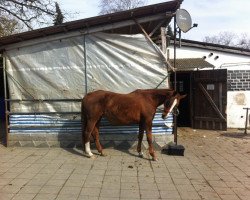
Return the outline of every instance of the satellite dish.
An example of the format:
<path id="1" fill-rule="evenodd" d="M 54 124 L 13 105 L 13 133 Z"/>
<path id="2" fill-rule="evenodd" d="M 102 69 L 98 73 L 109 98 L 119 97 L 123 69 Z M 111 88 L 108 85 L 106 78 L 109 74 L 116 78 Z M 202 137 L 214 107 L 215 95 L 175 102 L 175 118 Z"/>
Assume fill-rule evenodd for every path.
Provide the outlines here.
<path id="1" fill-rule="evenodd" d="M 178 9 L 176 12 L 176 22 L 178 26 L 181 30 L 182 31 L 185 33 L 191 29 L 192 25 L 192 20 L 190 14 L 184 9 Z"/>

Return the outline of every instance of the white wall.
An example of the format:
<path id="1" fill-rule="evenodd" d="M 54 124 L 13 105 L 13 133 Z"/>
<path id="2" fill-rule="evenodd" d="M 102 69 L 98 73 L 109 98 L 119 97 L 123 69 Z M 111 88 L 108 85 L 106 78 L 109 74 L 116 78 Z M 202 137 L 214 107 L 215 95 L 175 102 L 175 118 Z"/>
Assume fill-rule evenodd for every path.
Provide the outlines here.
<path id="1" fill-rule="evenodd" d="M 226 68 L 223 66 L 227 66 L 225 67 L 230 70 L 239 69 L 250 70 L 250 56 L 244 55 L 240 55 L 231 53 L 227 53 L 218 51 L 202 49 L 198 48 L 190 47 L 184 47 L 182 46 L 181 48 L 177 47 L 176 52 L 176 57 L 177 59 L 186 58 L 202 58 L 206 56 L 205 60 L 213 65 L 217 68 Z M 174 51 L 172 46 L 168 48 L 169 52 L 169 56 L 172 60 L 174 56 Z M 210 53 L 214 53 L 213 54 L 210 58 L 209 55 Z M 219 56 L 219 59 L 215 59 L 216 56 Z"/>
<path id="2" fill-rule="evenodd" d="M 228 127 L 231 128 L 243 128 L 245 127 L 246 115 L 246 110 L 242 108 L 249 107 L 250 107 L 250 91 L 240 91 L 236 92 L 232 91 L 228 91 L 227 111 L 227 119 Z"/>
<path id="3" fill-rule="evenodd" d="M 250 70 L 250 56 L 244 55 L 240 55 L 236 54 L 217 51 L 197 48 L 191 47 L 182 47 L 181 48 L 177 47 L 176 54 L 176 59 L 185 58 L 202 58 L 206 56 L 205 60 L 215 66 L 216 69 L 239 70 Z M 243 109 L 243 107 L 250 107 L 250 91 L 228 91 L 227 104 L 227 124 L 228 128 L 244 128 L 245 124 L 246 110 Z M 173 59 L 174 53 L 172 45 L 169 49 L 169 55 L 170 59 Z M 213 53 L 213 55 L 209 57 L 209 53 Z M 219 55 L 218 59 L 214 58 Z"/>

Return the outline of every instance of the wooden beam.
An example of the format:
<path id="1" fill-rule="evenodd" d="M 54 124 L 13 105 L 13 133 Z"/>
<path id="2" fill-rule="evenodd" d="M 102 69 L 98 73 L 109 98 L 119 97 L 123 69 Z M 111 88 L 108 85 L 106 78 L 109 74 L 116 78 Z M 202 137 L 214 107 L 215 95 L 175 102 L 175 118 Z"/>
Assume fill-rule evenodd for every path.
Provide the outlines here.
<path id="1" fill-rule="evenodd" d="M 165 27 L 161 27 L 161 41 L 162 51 L 164 54 L 165 56 L 167 49 L 166 34 L 166 28 Z"/>
<path id="2" fill-rule="evenodd" d="M 175 71 L 175 69 L 170 63 L 167 59 L 165 55 L 152 40 L 149 36 L 145 30 L 141 25 L 135 18 L 134 20 L 135 22 L 140 28 L 144 34 L 145 36 L 151 44 L 155 49 L 156 51 L 163 59 L 164 64 L 168 67 L 173 71 Z"/>
<path id="3" fill-rule="evenodd" d="M 201 83 L 198 84 L 198 85 L 201 90 L 205 96 L 216 112 L 219 116 L 220 118 L 224 120 L 225 123 L 226 121 L 226 119 L 225 118 L 217 106 L 214 102 L 210 95 L 209 94 Z"/>
<path id="4" fill-rule="evenodd" d="M 159 22 L 155 28 L 153 29 L 149 35 L 149 37 L 153 37 L 152 36 L 157 30 L 158 29 L 159 29 L 166 20 L 164 18 L 163 20 Z"/>

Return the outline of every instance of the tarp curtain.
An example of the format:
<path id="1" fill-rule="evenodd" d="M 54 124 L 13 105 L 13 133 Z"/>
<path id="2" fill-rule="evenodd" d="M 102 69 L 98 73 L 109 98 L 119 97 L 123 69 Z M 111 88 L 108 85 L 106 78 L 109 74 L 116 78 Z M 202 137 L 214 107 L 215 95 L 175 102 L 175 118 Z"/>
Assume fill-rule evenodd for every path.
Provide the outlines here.
<path id="1" fill-rule="evenodd" d="M 8 78 L 9 94 L 11 99 L 80 99 L 88 92 L 100 89 L 123 93 L 129 93 L 138 88 L 142 89 L 155 88 L 168 73 L 163 61 L 151 45 L 143 35 L 122 35 L 114 34 L 99 33 L 95 34 L 76 37 L 47 42 L 11 50 L 6 52 L 7 61 L 6 66 Z M 61 112 L 80 111 L 80 102 L 41 102 L 36 103 L 28 102 L 11 103 L 11 112 Z M 160 86 L 164 88 L 168 87 L 167 80 Z"/>

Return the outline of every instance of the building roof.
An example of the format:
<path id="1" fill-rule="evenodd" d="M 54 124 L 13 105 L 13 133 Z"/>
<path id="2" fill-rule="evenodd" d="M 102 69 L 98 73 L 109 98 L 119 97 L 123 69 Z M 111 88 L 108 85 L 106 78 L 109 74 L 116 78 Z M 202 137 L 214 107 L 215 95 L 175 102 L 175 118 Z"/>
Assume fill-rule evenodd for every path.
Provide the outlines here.
<path id="1" fill-rule="evenodd" d="M 154 30 L 156 26 L 160 23 L 164 26 L 169 24 L 173 15 L 172 15 L 179 7 L 183 0 L 174 0 L 172 1 L 150 5 L 133 9 L 114 13 L 92 17 L 84 19 L 68 22 L 56 26 L 52 26 L 35 30 L 30 31 L 12 35 L 10 36 L 0 38 L 0 50 L 3 50 L 4 46 L 33 39 L 59 34 L 76 31 L 82 31 L 83 34 L 88 32 L 87 30 L 91 28 L 100 27 L 109 24 L 110 26 L 105 29 L 98 29 L 99 31 L 103 31 L 115 33 L 126 34 L 133 34 L 142 33 L 138 26 L 134 21 L 134 19 L 145 19 L 140 22 L 144 29 L 149 33 Z M 126 21 L 128 23 L 123 23 Z"/>
<path id="2" fill-rule="evenodd" d="M 250 56 L 250 49 L 246 49 L 242 48 L 229 46 L 217 44 L 210 43 L 197 41 L 190 40 L 184 39 L 182 39 L 181 42 L 181 46 L 187 47 L 191 47 L 203 49 L 215 51 L 217 51 L 229 53 L 244 55 L 246 55 Z M 173 40 L 172 40 L 171 41 L 172 46 L 174 42 Z M 179 41 L 177 39 L 177 45 L 179 45 Z"/>
<path id="3" fill-rule="evenodd" d="M 185 71 L 198 69 L 209 68 L 214 68 L 215 66 L 213 65 L 201 58 L 185 58 L 183 59 L 176 59 L 176 65 L 177 71 Z M 170 59 L 170 63 L 174 66 L 174 60 L 172 59 Z"/>

